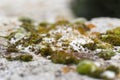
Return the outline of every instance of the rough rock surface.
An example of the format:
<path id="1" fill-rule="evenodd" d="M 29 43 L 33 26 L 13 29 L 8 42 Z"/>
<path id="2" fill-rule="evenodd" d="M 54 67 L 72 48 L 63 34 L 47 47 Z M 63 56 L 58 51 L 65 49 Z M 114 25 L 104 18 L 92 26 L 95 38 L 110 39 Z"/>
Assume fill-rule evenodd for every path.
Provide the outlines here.
<path id="1" fill-rule="evenodd" d="M 40 20 L 55 21 L 53 20 L 57 17 L 55 16 L 64 16 L 66 18 L 70 19 L 74 16 L 73 15 L 69 7 L 70 6 L 69 4 L 71 0 L 28 0 L 30 1 L 26 0 L 0 0 L 0 15 L 5 16 L 25 16 L 30 17 L 36 20 Z"/>
<path id="2" fill-rule="evenodd" d="M 51 61 L 39 56 L 36 56 L 33 61 L 29 62 L 12 61 L 7 61 L 5 58 L 1 57 L 0 60 L 0 80 L 17 80 L 15 79 L 20 80 L 97 80 L 92 78 L 86 76 L 80 75 L 73 71 L 70 71 L 66 73 L 63 70 L 63 68 L 67 66 L 65 65 L 57 64 L 53 64 Z M 111 58 L 113 59 L 109 60 L 105 61 L 105 62 L 102 60 L 98 61 L 99 63 L 104 64 L 113 64 L 120 67 L 119 61 L 120 55 L 118 54 L 115 56 Z M 109 21 L 111 20 L 111 24 L 114 23 L 120 22 L 119 21 L 119 19 L 117 19 L 114 21 L 112 21 L 112 19 L 109 18 L 105 19 L 107 18 L 103 18 L 97 23 L 100 25 L 104 24 L 102 23 L 102 19 L 107 22 L 107 19 Z M 2 41 L 2 38 L 0 38 L 0 44 L 4 43 L 5 46 L 6 44 L 3 39 Z M 0 52 L 3 53 L 2 46 L 0 46 Z M 6 31 L 8 27 L 3 27 L 6 29 L 2 29 Z M 97 30 L 101 27 L 97 26 L 96 29 Z M 72 65 L 73 68 L 76 66 Z M 96 21 L 98 20 L 100 19 L 96 19 Z M 116 26 L 117 28 L 116 24 L 115 26 L 112 27 L 115 27 Z M 12 23 L 8 24 L 9 25 Z M 102 26 L 101 28 L 103 29 Z M 107 24 L 109 23 L 105 23 Z"/>
<path id="3" fill-rule="evenodd" d="M 20 80 L 95 80 L 93 79 L 85 76 L 81 76 L 75 72 L 71 71 L 72 72 L 66 73 L 66 74 L 62 72 L 62 68 L 66 66 L 65 65 L 53 64 L 52 62 L 41 57 L 37 60 L 35 60 L 31 62 L 22 62 L 16 61 L 10 62 L 5 59 L 1 58 L 0 61 L 0 80 L 17 80 L 15 79 Z"/>

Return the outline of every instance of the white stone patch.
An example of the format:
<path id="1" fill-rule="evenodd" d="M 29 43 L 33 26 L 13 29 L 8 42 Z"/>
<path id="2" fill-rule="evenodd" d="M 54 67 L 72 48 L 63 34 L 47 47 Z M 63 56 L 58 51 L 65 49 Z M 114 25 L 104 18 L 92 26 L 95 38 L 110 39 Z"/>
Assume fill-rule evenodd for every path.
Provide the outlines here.
<path id="1" fill-rule="evenodd" d="M 44 39 L 43 37 L 43 41 L 45 41 L 45 43 L 51 43 L 55 42 L 55 39 L 53 38 L 49 38 L 45 37 Z"/>
<path id="2" fill-rule="evenodd" d="M 100 33 L 105 32 L 106 32 L 106 30 L 112 29 L 116 27 L 119 27 L 120 25 L 120 19 L 118 18 L 110 18 L 106 17 L 102 17 L 100 18 L 94 18 L 90 21 L 86 22 L 86 24 L 92 24 L 96 26 L 96 27 L 91 30 L 93 32 L 102 32 Z"/>
<path id="3" fill-rule="evenodd" d="M 0 36 L 6 36 L 10 34 L 10 33 L 15 31 L 20 27 L 21 23 L 22 22 L 19 22 L 17 18 L 13 17 L 13 18 L 8 17 L 10 18 L 2 17 L 0 15 Z"/>
<path id="4" fill-rule="evenodd" d="M 71 41 L 70 45 L 75 51 L 80 52 L 85 50 L 85 48 L 81 45 L 86 44 L 92 42 L 94 42 L 90 39 L 81 37 L 82 38 L 77 38 Z"/>
<path id="5" fill-rule="evenodd" d="M 115 73 L 112 71 L 106 71 L 101 74 L 102 77 L 107 77 L 105 78 L 111 79 L 115 78 Z"/>

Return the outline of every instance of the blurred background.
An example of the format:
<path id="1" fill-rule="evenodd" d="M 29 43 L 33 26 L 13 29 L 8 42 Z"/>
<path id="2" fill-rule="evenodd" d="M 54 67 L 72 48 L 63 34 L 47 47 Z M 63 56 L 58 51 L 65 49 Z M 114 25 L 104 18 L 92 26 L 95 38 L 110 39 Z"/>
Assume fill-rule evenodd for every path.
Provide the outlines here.
<path id="1" fill-rule="evenodd" d="M 86 18 L 89 19 L 96 17 L 116 17 L 120 18 L 120 0 L 73 0 L 71 4 L 72 6 L 71 7 L 73 12 L 76 17 L 81 17 L 81 16 Z"/>
<path id="2" fill-rule="evenodd" d="M 67 19 L 73 19 L 79 17 L 83 17 L 87 19 L 90 19 L 96 17 L 120 17 L 120 0 L 0 0 L 0 16 L 10 16 L 8 17 L 17 16 L 24 16 L 32 18 L 36 20 L 49 21 L 53 22 L 56 18 L 63 17 Z"/>

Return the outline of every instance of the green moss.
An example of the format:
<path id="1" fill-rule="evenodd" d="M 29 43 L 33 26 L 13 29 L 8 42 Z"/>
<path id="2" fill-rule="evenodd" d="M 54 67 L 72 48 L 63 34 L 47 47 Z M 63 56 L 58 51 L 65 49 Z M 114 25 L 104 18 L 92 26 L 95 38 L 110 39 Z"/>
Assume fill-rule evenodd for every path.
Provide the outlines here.
<path id="1" fill-rule="evenodd" d="M 117 67 L 113 65 L 111 65 L 107 67 L 106 70 L 109 70 L 115 72 L 116 74 L 120 73 L 120 69 Z"/>
<path id="2" fill-rule="evenodd" d="M 14 38 L 14 37 L 16 33 L 17 32 L 13 32 L 11 33 L 7 36 L 4 37 L 9 40 L 12 38 Z"/>
<path id="3" fill-rule="evenodd" d="M 119 69 L 119 68 L 112 65 L 110 65 L 107 67 L 101 67 L 101 68 L 97 66 L 96 66 L 94 62 L 89 60 L 84 60 L 78 63 L 80 64 L 77 65 L 77 69 L 76 69 L 79 74 L 85 75 L 96 78 L 104 80 L 110 80 L 107 78 L 100 75 L 105 71 L 109 70 L 115 72 L 116 74 L 117 75 L 118 75 L 120 70 Z"/>
<path id="4" fill-rule="evenodd" d="M 77 66 L 77 71 L 79 74 L 88 75 L 89 75 L 97 70 L 98 68 L 92 61 L 86 60 L 84 60 L 80 62 Z"/>
<path id="5" fill-rule="evenodd" d="M 45 27 L 41 27 L 41 25 L 38 30 L 39 33 L 42 34 L 47 34 L 48 33 L 50 29 Z"/>
<path id="6" fill-rule="evenodd" d="M 116 35 L 103 35 L 99 38 L 103 41 L 109 43 L 115 46 L 120 46 L 120 36 Z"/>
<path id="7" fill-rule="evenodd" d="M 100 39 L 105 42 L 109 43 L 115 46 L 120 46 L 120 27 L 117 27 L 117 28 L 110 30 L 106 31 L 106 33 L 100 36 Z"/>
<path id="8" fill-rule="evenodd" d="M 16 46 L 20 44 L 21 44 L 25 47 L 26 47 L 33 44 L 37 44 L 41 42 L 42 40 L 42 38 L 37 34 L 32 34 L 27 38 L 23 38 L 15 43 Z"/>
<path id="9" fill-rule="evenodd" d="M 99 57 L 104 59 L 107 60 L 111 59 L 111 56 L 112 58 L 115 54 L 115 52 L 112 52 L 114 51 L 107 49 L 109 50 L 105 50 L 98 53 L 98 55 Z"/>
<path id="10" fill-rule="evenodd" d="M 28 62 L 28 61 L 32 61 L 33 57 L 32 55 L 26 54 L 23 54 L 13 57 L 10 55 L 6 57 L 5 58 L 10 61 L 18 60 Z"/>
<path id="11" fill-rule="evenodd" d="M 45 57 L 53 54 L 53 50 L 48 46 L 47 47 L 40 49 L 40 54 Z"/>
<path id="12" fill-rule="evenodd" d="M 96 43 L 87 43 L 89 44 L 84 44 L 83 47 L 86 48 L 90 49 L 91 50 L 95 50 L 97 47 Z"/>
<path id="13" fill-rule="evenodd" d="M 10 56 L 6 56 L 5 58 L 10 61 L 11 61 L 15 60 Z"/>
<path id="14" fill-rule="evenodd" d="M 45 27 L 46 27 L 50 24 L 46 22 L 42 22 L 38 24 L 40 25 L 38 26 Z"/>
<path id="15" fill-rule="evenodd" d="M 38 31 L 35 30 L 35 26 L 33 24 L 33 20 L 29 18 L 26 17 L 22 17 L 19 19 L 22 23 L 21 27 L 22 27 L 27 31 L 32 33 L 36 33 Z"/>
<path id="16" fill-rule="evenodd" d="M 58 21 L 53 25 L 57 25 L 55 26 L 60 25 L 68 25 L 70 22 L 67 20 L 60 20 Z"/>
<path id="17" fill-rule="evenodd" d="M 19 20 L 20 21 L 24 23 L 32 23 L 34 21 L 30 18 L 26 17 L 20 17 Z"/>
<path id="18" fill-rule="evenodd" d="M 112 49 L 113 47 L 111 44 L 103 42 L 96 44 L 97 48 L 100 49 Z"/>
<path id="19" fill-rule="evenodd" d="M 108 34 L 119 35 L 120 37 L 120 27 L 117 27 L 117 28 L 110 30 L 109 30 L 105 33 Z"/>
<path id="20" fill-rule="evenodd" d="M 72 26 L 82 34 L 84 35 L 88 34 L 86 32 L 90 30 L 85 24 L 80 22 L 76 22 L 75 24 L 74 22 Z"/>
<path id="21" fill-rule="evenodd" d="M 114 47 L 111 45 L 111 44 L 103 42 L 96 42 L 98 43 L 93 42 L 95 43 L 90 43 L 82 45 L 84 46 L 82 47 L 87 48 L 91 50 L 102 49 L 110 49 Z"/>
<path id="22" fill-rule="evenodd" d="M 26 54 L 27 55 L 22 55 L 18 56 L 18 59 L 21 61 L 26 61 L 24 62 L 32 61 L 33 57 L 34 56 L 30 55 Z"/>
<path id="23" fill-rule="evenodd" d="M 8 52 L 18 52 L 18 48 L 17 50 L 16 45 L 12 44 L 9 44 L 6 50 Z"/>
<path id="24" fill-rule="evenodd" d="M 75 26 L 80 27 L 86 31 L 87 31 L 91 30 L 83 23 L 79 22 L 75 22 L 74 25 L 77 25 Z"/>
<path id="25" fill-rule="evenodd" d="M 71 53 L 66 53 L 63 51 L 58 51 L 54 53 L 51 57 L 51 59 L 53 63 L 66 64 L 76 64 L 80 61 Z"/>
<path id="26" fill-rule="evenodd" d="M 100 68 L 90 74 L 88 76 L 96 78 L 102 79 L 101 74 L 106 70 L 102 68 L 101 70 Z"/>

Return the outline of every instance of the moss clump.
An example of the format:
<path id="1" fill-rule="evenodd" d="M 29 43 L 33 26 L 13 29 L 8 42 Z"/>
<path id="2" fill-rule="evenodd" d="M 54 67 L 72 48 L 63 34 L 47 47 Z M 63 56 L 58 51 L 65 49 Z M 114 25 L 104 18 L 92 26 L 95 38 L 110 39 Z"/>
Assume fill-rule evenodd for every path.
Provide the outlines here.
<path id="1" fill-rule="evenodd" d="M 120 37 L 120 27 L 117 27 L 117 28 L 110 30 L 109 30 L 105 33 L 108 34 L 119 35 Z"/>
<path id="2" fill-rule="evenodd" d="M 79 74 L 88 75 L 96 71 L 98 68 L 92 61 L 86 60 L 84 60 L 80 62 L 77 66 L 77 71 Z"/>
<path id="3" fill-rule="evenodd" d="M 53 54 L 54 53 L 52 49 L 48 46 L 46 47 L 39 50 L 41 51 L 39 51 L 41 55 L 45 57 Z"/>
<path id="4" fill-rule="evenodd" d="M 117 28 L 110 30 L 106 31 L 106 33 L 105 34 L 100 36 L 100 39 L 105 42 L 109 43 L 115 46 L 120 46 L 120 27 L 117 27 Z"/>
<path id="5" fill-rule="evenodd" d="M 38 29 L 38 31 L 40 34 L 47 33 L 48 33 L 50 29 L 46 27 L 41 27 L 41 25 Z"/>
<path id="6" fill-rule="evenodd" d="M 109 67 L 103 67 L 105 68 L 101 67 L 101 68 L 97 66 L 96 66 L 94 62 L 89 60 L 84 60 L 80 62 L 77 66 L 77 72 L 80 74 L 85 75 L 96 78 L 104 80 L 110 80 L 106 77 L 101 76 L 103 72 L 107 71 L 107 70 L 115 72 L 117 76 L 119 73 L 119 68 L 112 65 L 107 66 Z"/>
<path id="7" fill-rule="evenodd" d="M 99 57 L 104 59 L 107 60 L 111 59 L 111 57 L 115 55 L 115 51 L 114 53 L 113 51 L 108 49 L 109 50 L 105 50 L 98 53 L 98 55 Z"/>
<path id="8" fill-rule="evenodd" d="M 95 50 L 97 47 L 96 43 L 87 43 L 89 44 L 84 44 L 83 47 L 86 48 L 90 49 L 91 50 Z"/>
<path id="9" fill-rule="evenodd" d="M 38 34 L 34 34 L 34 33 L 30 35 L 28 36 L 30 37 L 24 38 L 23 38 L 15 43 L 16 46 L 20 44 L 21 44 L 25 47 L 27 47 L 27 46 L 40 43 L 42 40 L 42 39 Z"/>
<path id="10" fill-rule="evenodd" d="M 5 58 L 10 61 L 18 60 L 27 62 L 32 61 L 33 57 L 32 55 L 26 54 L 23 54 L 13 57 L 10 55 Z"/>
<path id="11" fill-rule="evenodd" d="M 16 45 L 12 44 L 9 44 L 6 50 L 8 52 L 18 52 L 18 48 L 17 50 Z"/>
<path id="12" fill-rule="evenodd" d="M 29 18 L 25 17 L 22 17 L 19 19 L 22 23 L 21 27 L 22 27 L 27 31 L 32 33 L 36 33 L 37 31 L 36 29 L 35 31 L 35 26 L 33 24 L 33 20 Z"/>
<path id="13" fill-rule="evenodd" d="M 80 22 L 77 22 L 72 25 L 72 26 L 81 33 L 81 34 L 86 35 L 86 32 L 90 30 L 85 24 Z"/>
<path id="14" fill-rule="evenodd" d="M 30 18 L 26 17 L 20 17 L 19 20 L 20 21 L 24 23 L 32 23 L 34 21 Z"/>
<path id="15" fill-rule="evenodd" d="M 92 73 L 88 75 L 88 76 L 96 78 L 102 79 L 101 74 L 106 70 L 102 68 L 103 69 L 98 69 Z"/>
<path id="16" fill-rule="evenodd" d="M 54 25 L 57 25 L 55 26 L 60 25 L 68 25 L 70 22 L 67 20 L 63 20 L 65 19 L 57 21 Z"/>
<path id="17" fill-rule="evenodd" d="M 84 46 L 82 47 L 87 48 L 91 50 L 102 49 L 110 49 L 114 47 L 111 45 L 111 44 L 103 42 L 96 42 L 98 43 L 93 42 L 95 43 L 90 43 L 82 45 Z"/>
<path id="18" fill-rule="evenodd" d="M 83 23 L 79 22 L 75 22 L 73 25 L 77 26 L 75 27 L 80 27 L 84 29 L 85 31 L 89 31 L 91 29 L 87 28 L 89 27 L 87 26 Z"/>
<path id="19" fill-rule="evenodd" d="M 97 44 L 96 43 L 97 49 L 110 49 L 114 47 L 111 45 L 111 44 L 103 42 L 101 42 Z"/>
<path id="20" fill-rule="evenodd" d="M 120 37 L 117 35 L 103 35 L 99 38 L 103 41 L 109 43 L 115 46 L 120 46 Z"/>
<path id="21" fill-rule="evenodd" d="M 63 51 L 58 51 L 54 52 L 54 53 L 51 57 L 52 62 L 54 63 L 67 64 L 76 64 L 80 61 L 73 55 L 75 54 L 70 53 L 66 53 Z"/>
<path id="22" fill-rule="evenodd" d="M 32 61 L 33 57 L 34 56 L 30 55 L 26 54 L 27 55 L 22 55 L 18 56 L 18 59 L 22 61 L 29 62 L 27 61 Z"/>
<path id="23" fill-rule="evenodd" d="M 107 67 L 106 70 L 109 70 L 115 72 L 116 74 L 120 73 L 120 69 L 117 67 L 113 65 L 111 65 Z"/>
<path id="24" fill-rule="evenodd" d="M 13 32 L 7 36 L 4 37 L 9 40 L 15 36 L 16 32 Z"/>
<path id="25" fill-rule="evenodd" d="M 40 25 L 38 26 L 45 27 L 46 27 L 50 24 L 46 22 L 42 22 L 38 24 Z"/>

